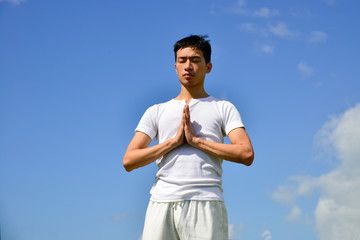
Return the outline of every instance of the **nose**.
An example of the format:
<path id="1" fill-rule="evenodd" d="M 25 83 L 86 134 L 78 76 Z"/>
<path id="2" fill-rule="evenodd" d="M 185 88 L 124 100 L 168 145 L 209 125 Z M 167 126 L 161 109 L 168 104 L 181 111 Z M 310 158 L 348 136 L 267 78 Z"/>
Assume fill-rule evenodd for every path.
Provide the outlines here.
<path id="1" fill-rule="evenodd" d="M 192 70 L 192 65 L 190 59 L 188 59 L 185 64 L 185 70 Z"/>

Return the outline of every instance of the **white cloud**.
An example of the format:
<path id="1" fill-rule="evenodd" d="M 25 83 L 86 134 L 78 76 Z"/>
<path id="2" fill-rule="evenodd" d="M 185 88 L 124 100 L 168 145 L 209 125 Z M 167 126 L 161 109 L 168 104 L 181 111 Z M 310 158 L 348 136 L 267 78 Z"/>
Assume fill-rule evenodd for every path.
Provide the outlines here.
<path id="1" fill-rule="evenodd" d="M 308 176 L 291 176 L 290 179 L 292 183 L 296 183 L 296 186 L 292 185 L 280 185 L 276 188 L 278 189 L 272 193 L 272 199 L 280 203 L 287 205 L 294 205 L 297 197 L 310 195 L 314 190 L 317 186 L 317 183 L 314 182 L 312 177 Z"/>
<path id="2" fill-rule="evenodd" d="M 314 71 L 313 68 L 312 68 L 305 63 L 304 62 L 300 62 L 298 65 L 298 70 L 302 76 L 303 78 L 308 77 L 312 75 Z"/>
<path id="3" fill-rule="evenodd" d="M 9 2 L 15 5 L 17 5 L 21 3 L 27 1 L 25 0 L 0 0 L 0 2 Z"/>
<path id="4" fill-rule="evenodd" d="M 302 212 L 299 206 L 294 206 L 291 211 L 289 215 L 286 218 L 286 220 L 292 222 L 299 221 L 302 215 Z"/>
<path id="5" fill-rule="evenodd" d="M 260 43 L 256 42 L 254 45 L 255 50 L 258 52 L 268 54 L 274 54 L 275 50 L 275 47 L 271 45 L 267 44 Z"/>
<path id="6" fill-rule="evenodd" d="M 122 213 L 117 215 L 116 215 L 111 218 L 111 221 L 114 222 L 124 222 L 126 218 L 127 214 L 126 213 Z"/>
<path id="7" fill-rule="evenodd" d="M 257 25 L 253 23 L 245 23 L 241 24 L 238 28 L 240 30 L 247 32 L 254 32 L 258 31 Z"/>
<path id="8" fill-rule="evenodd" d="M 281 22 L 276 25 L 273 25 L 269 24 L 268 27 L 268 31 L 277 36 L 282 37 L 292 37 L 296 35 L 295 32 L 290 31 L 286 24 L 286 23 Z"/>
<path id="9" fill-rule="evenodd" d="M 238 6 L 241 7 L 245 6 L 246 5 L 246 1 L 244 0 L 238 0 L 237 3 Z"/>
<path id="10" fill-rule="evenodd" d="M 241 239 L 240 236 L 241 232 L 243 232 L 245 228 L 244 224 L 241 222 L 236 226 L 233 224 L 229 223 L 229 239 L 235 240 L 236 239 Z"/>
<path id="11" fill-rule="evenodd" d="M 307 19 L 312 18 L 314 17 L 310 10 L 308 8 L 304 7 L 296 6 L 298 7 L 294 7 L 290 8 L 290 14 L 295 17 L 298 18 L 303 18 Z"/>
<path id="12" fill-rule="evenodd" d="M 295 202 L 296 195 L 295 191 L 297 190 L 295 188 L 291 186 L 279 185 L 276 190 L 272 194 L 272 199 L 283 204 L 285 204 L 289 205 Z"/>
<path id="13" fill-rule="evenodd" d="M 268 34 L 268 30 L 265 28 L 257 25 L 257 24 L 250 22 L 245 22 L 238 26 L 238 30 L 251 34 L 255 34 L 260 36 L 262 37 L 266 37 Z"/>
<path id="14" fill-rule="evenodd" d="M 320 235 L 321 239 L 354 239 L 360 236 L 360 201 L 360 170 L 360 163 L 359 159 L 360 153 L 360 103 L 353 108 L 350 109 L 340 116 L 331 120 L 321 129 L 319 134 L 323 136 L 328 136 L 327 141 L 322 141 L 328 144 L 334 149 L 337 156 L 342 162 L 335 170 L 316 179 L 319 183 L 319 187 L 322 193 L 315 212 L 316 222 L 316 227 Z"/>
<path id="15" fill-rule="evenodd" d="M 228 228 L 229 236 L 230 239 L 233 239 L 235 234 L 234 233 L 234 225 L 233 224 L 229 224 Z"/>
<path id="16" fill-rule="evenodd" d="M 335 0 L 325 0 L 325 1 L 328 5 L 333 6 L 335 5 L 337 1 Z"/>
<path id="17" fill-rule="evenodd" d="M 224 12 L 227 13 L 243 15 L 248 15 L 249 13 L 249 11 L 245 9 L 244 8 L 244 7 L 246 4 L 245 0 L 238 0 L 236 5 L 231 7 L 226 7 L 224 8 Z"/>
<path id="18" fill-rule="evenodd" d="M 274 52 L 274 46 L 266 45 L 267 44 L 262 44 L 261 46 L 260 44 L 260 49 L 265 53 L 269 54 L 273 54 Z"/>
<path id="19" fill-rule="evenodd" d="M 319 42 L 323 42 L 327 40 L 327 34 L 323 32 L 319 31 L 312 31 L 308 39 L 310 43 L 311 42 L 314 43 Z"/>
<path id="20" fill-rule="evenodd" d="M 263 7 L 265 8 L 261 8 L 258 10 L 254 11 L 254 16 L 259 17 L 266 17 L 275 16 L 279 14 L 279 11 L 277 9 L 273 9 L 271 10 L 268 8 Z"/>
<path id="21" fill-rule="evenodd" d="M 318 177 L 293 177 L 292 180 L 298 182 L 294 185 L 290 186 L 281 186 L 273 193 L 274 200 L 290 199 L 293 201 L 300 196 L 305 196 L 311 194 L 315 189 L 319 192 L 319 197 L 314 215 L 315 215 L 316 232 L 317 230 L 320 240 L 326 240 L 359 239 L 360 233 L 360 187 L 360 163 L 359 159 L 360 153 L 360 102 L 355 107 L 348 109 L 345 113 L 326 122 L 316 136 L 314 141 L 320 141 L 320 145 L 332 150 L 340 161 L 340 164 L 332 171 L 325 173 Z M 294 207 L 292 212 L 294 217 L 300 217 L 301 213 Z"/>
<path id="22" fill-rule="evenodd" d="M 269 230 L 265 230 L 262 234 L 262 236 L 264 240 L 268 240 L 272 239 L 272 236 L 270 231 Z"/>

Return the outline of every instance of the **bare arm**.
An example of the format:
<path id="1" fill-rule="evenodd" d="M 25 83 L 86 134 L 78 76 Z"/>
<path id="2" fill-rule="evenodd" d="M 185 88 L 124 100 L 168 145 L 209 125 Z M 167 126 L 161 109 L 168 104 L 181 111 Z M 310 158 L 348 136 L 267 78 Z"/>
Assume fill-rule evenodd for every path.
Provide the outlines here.
<path id="1" fill-rule="evenodd" d="M 200 138 L 196 137 L 191 124 L 189 110 L 188 105 L 184 109 L 185 126 L 184 128 L 185 132 L 185 136 L 188 143 L 194 147 L 225 160 L 243 164 L 249 166 L 251 165 L 254 159 L 254 152 L 249 138 L 244 128 L 237 128 L 231 131 L 228 135 L 231 144 L 227 144 L 208 141 Z"/>
<path id="2" fill-rule="evenodd" d="M 169 152 L 175 148 L 181 145 L 185 142 L 184 133 L 184 119 L 183 119 L 178 129 L 177 135 L 173 138 L 167 141 L 157 145 L 150 147 L 148 147 L 152 140 L 149 136 L 144 133 L 140 132 L 136 132 L 134 136 L 127 149 L 123 158 L 123 166 L 128 172 L 133 170 L 147 165 L 153 162 L 160 157 Z"/>
<path id="3" fill-rule="evenodd" d="M 151 138 L 143 132 L 136 132 L 125 153 L 123 160 L 124 168 L 129 171 L 145 166 L 153 162 L 157 159 L 181 145 L 186 141 L 191 145 L 201 150 L 218 157 L 232 162 L 241 163 L 248 166 L 252 164 L 254 157 L 253 149 L 249 138 L 244 128 L 237 128 L 231 131 L 228 135 L 231 144 L 218 143 L 204 140 L 200 138 L 196 137 L 191 124 L 189 110 L 188 106 L 186 105 L 183 111 L 183 117 L 175 137 L 163 143 L 150 147 L 148 147 L 151 142 Z"/>

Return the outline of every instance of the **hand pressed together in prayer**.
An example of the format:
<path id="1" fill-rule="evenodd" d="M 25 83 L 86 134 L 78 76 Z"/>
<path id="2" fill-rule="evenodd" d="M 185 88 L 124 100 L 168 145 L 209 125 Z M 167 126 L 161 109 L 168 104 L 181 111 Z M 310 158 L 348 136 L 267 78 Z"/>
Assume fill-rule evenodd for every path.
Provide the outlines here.
<path id="1" fill-rule="evenodd" d="M 183 110 L 184 128 L 185 138 L 188 144 L 193 145 L 195 142 L 196 138 L 197 138 L 193 129 L 192 124 L 190 118 L 190 116 L 189 105 L 185 105 L 184 109 Z"/>
<path id="2" fill-rule="evenodd" d="M 185 143 L 186 142 L 190 145 L 194 145 L 197 138 L 193 129 L 192 124 L 190 119 L 190 115 L 189 106 L 187 105 L 186 104 L 183 110 L 182 119 L 179 126 L 177 133 L 177 134 L 175 137 L 176 142 L 178 143 L 177 146 L 179 146 Z"/>

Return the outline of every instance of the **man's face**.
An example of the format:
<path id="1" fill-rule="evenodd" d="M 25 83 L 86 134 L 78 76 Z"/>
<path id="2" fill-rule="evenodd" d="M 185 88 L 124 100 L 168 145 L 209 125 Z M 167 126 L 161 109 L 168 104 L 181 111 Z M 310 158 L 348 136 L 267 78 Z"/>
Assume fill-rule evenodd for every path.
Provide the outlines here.
<path id="1" fill-rule="evenodd" d="M 190 87 L 203 86 L 204 78 L 205 80 L 205 75 L 211 71 L 212 65 L 211 63 L 206 63 L 202 51 L 196 48 L 188 47 L 177 50 L 176 61 L 175 66 L 178 77 L 182 85 L 186 87 Z"/>

